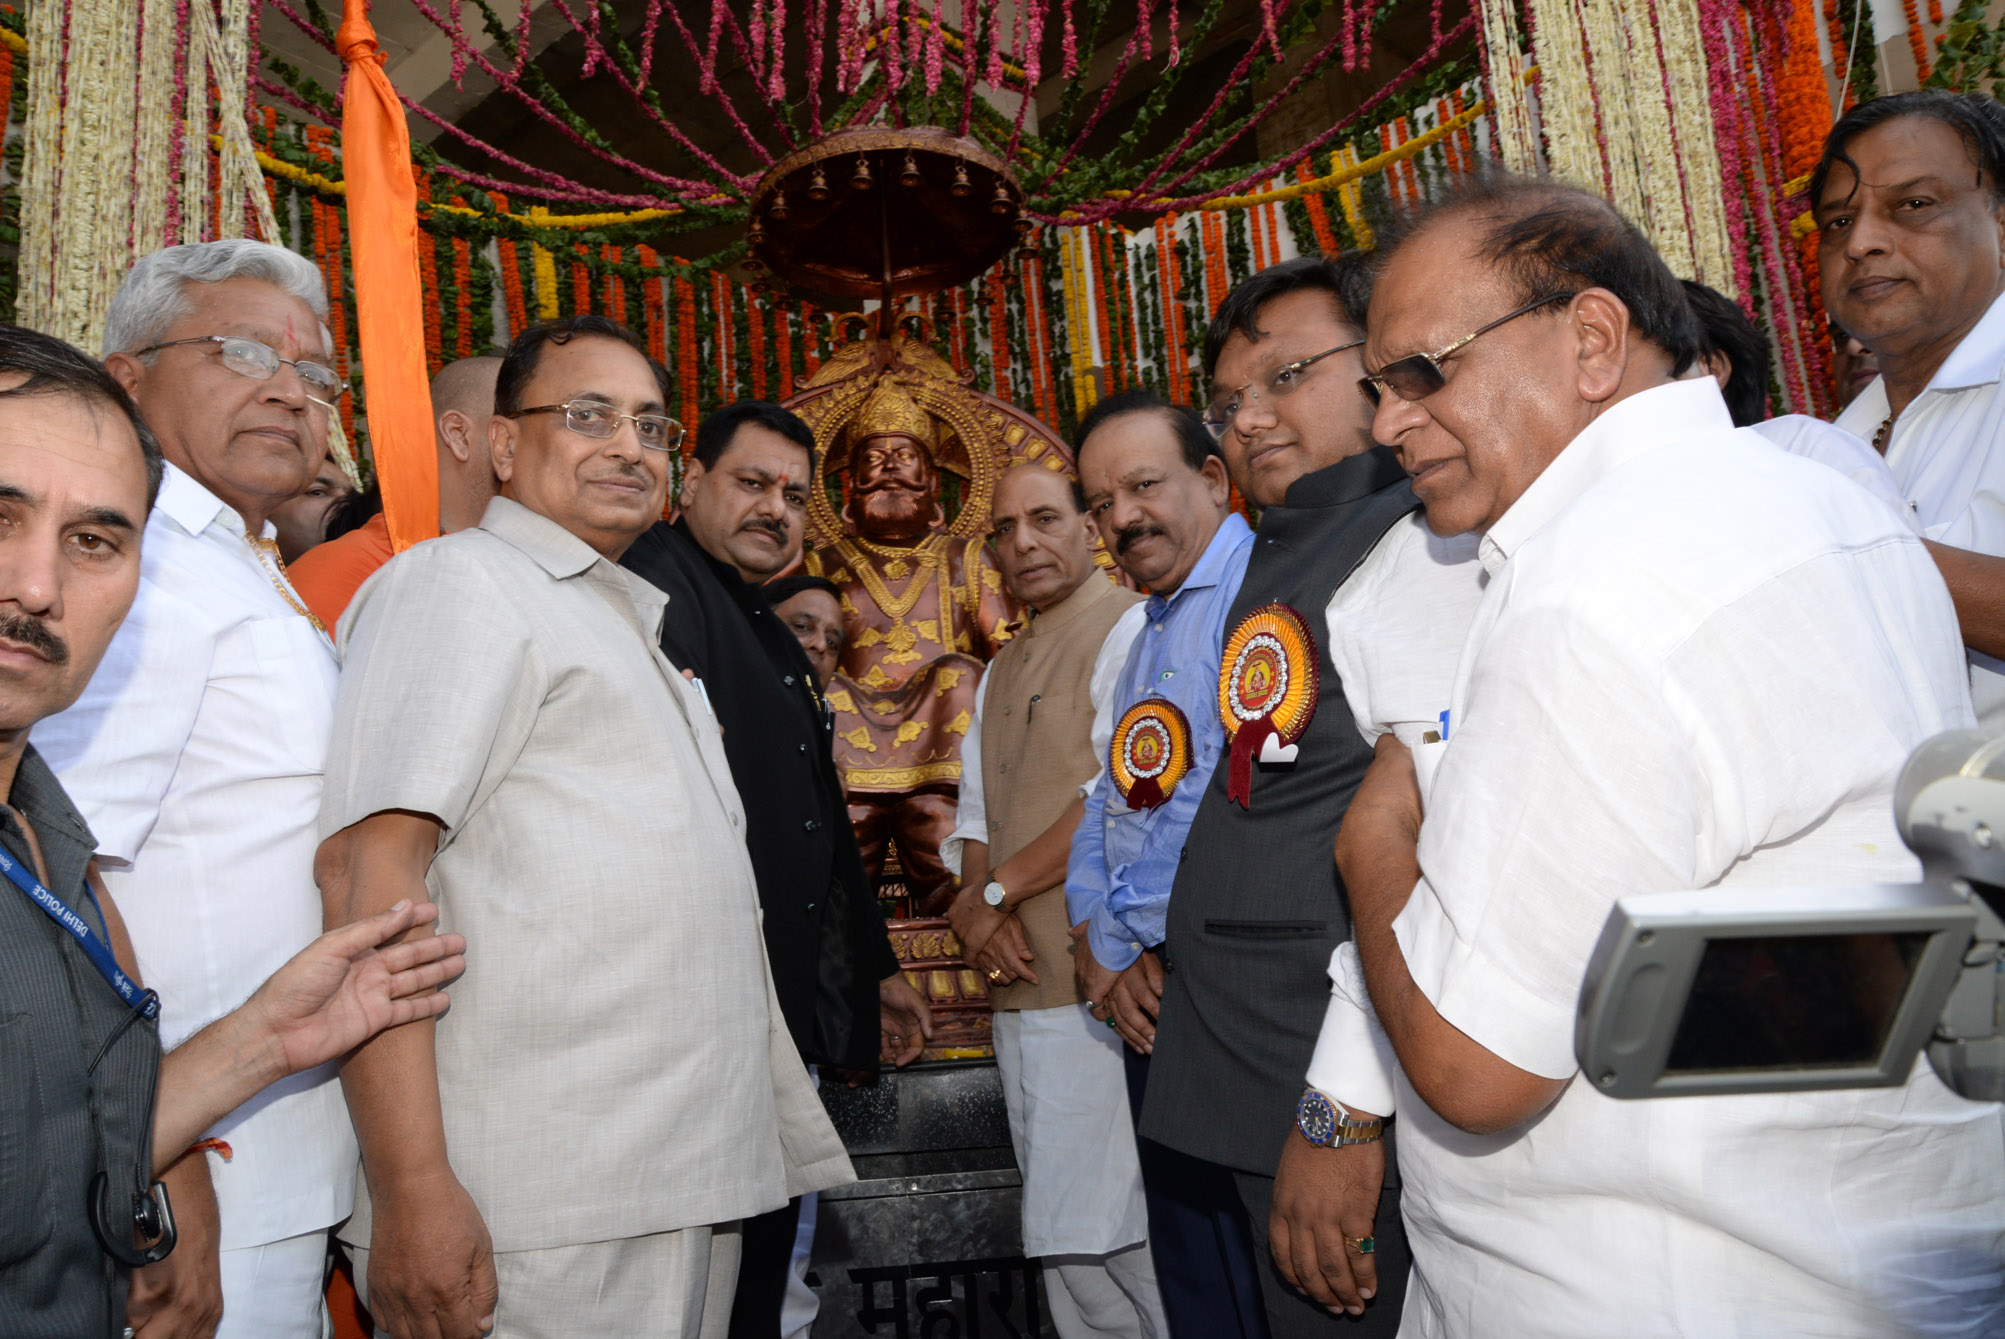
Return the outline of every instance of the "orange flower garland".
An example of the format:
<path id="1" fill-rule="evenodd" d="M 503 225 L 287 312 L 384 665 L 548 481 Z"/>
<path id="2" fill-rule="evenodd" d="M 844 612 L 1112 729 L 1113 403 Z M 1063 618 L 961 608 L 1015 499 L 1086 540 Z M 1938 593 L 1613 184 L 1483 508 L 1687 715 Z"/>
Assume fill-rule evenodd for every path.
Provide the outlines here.
<path id="1" fill-rule="evenodd" d="M 811 379 L 819 370 L 822 361 L 819 355 L 820 317 L 812 304 L 803 304 L 801 310 L 803 363 L 807 374 Z"/>
<path id="2" fill-rule="evenodd" d="M 676 370 L 680 379 L 681 401 L 677 410 L 692 440 L 698 418 L 699 388 L 699 360 L 694 283 L 687 278 L 674 279 L 677 307 L 678 343 Z M 685 453 L 690 448 L 686 442 Z"/>
<path id="3" fill-rule="evenodd" d="M 753 398 L 763 400 L 768 398 L 766 355 L 766 304 L 750 300 L 747 304 L 747 320 L 751 390 Z"/>
<path id="4" fill-rule="evenodd" d="M 1119 359 L 1118 342 L 1111 324 L 1108 291 L 1111 276 L 1105 257 L 1105 233 L 1097 230 L 1089 235 L 1096 244 L 1092 258 L 1092 286 L 1100 348 L 1103 381 L 1109 391 L 1122 388 L 1124 383 L 1115 379 Z"/>
<path id="5" fill-rule="evenodd" d="M 1162 229 L 1166 243 L 1159 252 L 1166 268 L 1163 291 L 1164 333 L 1168 366 L 1167 370 L 1170 394 L 1175 403 L 1188 405 L 1192 400 L 1185 321 L 1185 309 L 1180 297 L 1183 278 L 1176 247 L 1176 230 L 1173 219 Z"/>
<path id="6" fill-rule="evenodd" d="M 1828 28 L 1832 61 L 1831 68 L 1838 73 L 1845 89 L 1843 111 L 1849 111 L 1855 101 L 1850 81 L 1844 78 L 1845 72 L 1851 69 L 1851 55 L 1846 39 L 1845 29 L 1837 0 L 1823 0 L 1823 10 Z"/>
<path id="7" fill-rule="evenodd" d="M 427 367 L 429 373 L 436 374 L 445 361 L 442 336 L 443 314 L 439 290 L 437 253 L 439 238 L 421 233 L 418 247 L 424 308 L 423 321 Z M 419 198 L 429 198 L 429 179 L 414 168 L 413 173 Z"/>
<path id="8" fill-rule="evenodd" d="M 1205 268 L 1205 310 L 1214 311 L 1223 300 L 1228 289 L 1224 251 L 1222 240 L 1223 224 L 1215 213 L 1207 211 L 1201 214 L 1201 236 Z"/>
<path id="9" fill-rule="evenodd" d="M 571 268 L 574 314 L 587 314 L 593 311 L 591 279 L 584 259 L 586 252 L 582 246 L 577 246 L 573 248 L 574 257 Z"/>
<path id="10" fill-rule="evenodd" d="M 1927 54 L 1927 45 L 1920 21 L 1917 0 L 1903 0 L 1903 10 L 1906 21 L 1908 40 L 1915 64 L 1918 83 L 1926 83 L 1931 69 Z"/>
<path id="11" fill-rule="evenodd" d="M 1031 257 L 1033 280 L 1028 290 L 1034 301 L 1037 329 L 1033 346 L 1036 351 L 1034 365 L 1043 417 L 1047 423 L 1056 423 L 1059 417 L 1056 344 L 1051 327 L 1046 257 L 1040 252 Z"/>
<path id="12" fill-rule="evenodd" d="M 1009 350 L 1006 300 L 1002 266 L 998 265 L 989 274 L 989 308 L 990 344 L 996 393 L 1002 396 L 1008 386 Z"/>
<path id="13" fill-rule="evenodd" d="M 1312 193 L 1303 197 L 1303 202 L 1308 212 L 1312 228 L 1319 250 L 1326 255 L 1335 255 L 1339 249 L 1330 223 L 1327 205 L 1321 193 Z M 1312 158 L 1305 157 L 1297 170 L 1297 181 L 1306 182 L 1314 180 L 1315 172 Z"/>
<path id="14" fill-rule="evenodd" d="M 473 351 L 472 326 L 471 257 L 469 242 L 462 238 L 452 238 L 452 245 L 455 289 L 456 293 L 456 327 L 455 358 L 470 357 Z"/>
<path id="15" fill-rule="evenodd" d="M 1279 231 L 1280 206 L 1274 202 L 1261 207 L 1265 217 L 1267 228 L 1269 265 L 1279 263 L 1281 258 Z"/>
<path id="16" fill-rule="evenodd" d="M 736 379 L 733 374 L 731 355 L 732 317 L 729 285 L 721 273 L 712 271 L 712 293 L 714 318 L 713 333 L 718 366 L 717 396 L 721 402 L 735 399 Z"/>
<path id="17" fill-rule="evenodd" d="M 623 325 L 627 320 L 627 306 L 625 298 L 625 286 L 623 277 L 609 268 L 605 282 L 606 304 L 606 314 Z M 608 244 L 601 248 L 601 259 L 610 264 L 620 263 L 623 259 L 622 248 Z"/>
<path id="18" fill-rule="evenodd" d="M 669 353 L 665 341 L 665 309 L 664 290 L 667 280 L 657 274 L 652 274 L 641 281 L 643 317 L 643 337 L 651 356 L 656 356 L 666 361 Z M 659 254 L 650 246 L 641 244 L 636 247 L 637 262 L 646 270 L 652 272 L 660 268 Z"/>

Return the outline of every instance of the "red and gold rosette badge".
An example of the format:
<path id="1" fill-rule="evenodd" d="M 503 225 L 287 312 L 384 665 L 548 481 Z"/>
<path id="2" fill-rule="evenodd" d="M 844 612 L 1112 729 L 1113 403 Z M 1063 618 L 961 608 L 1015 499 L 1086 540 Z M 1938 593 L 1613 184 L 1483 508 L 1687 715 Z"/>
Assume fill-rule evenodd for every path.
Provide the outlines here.
<path id="1" fill-rule="evenodd" d="M 1306 730 L 1318 703 L 1318 659 L 1312 634 L 1301 614 L 1286 604 L 1272 603 L 1253 609 L 1224 643 L 1217 697 L 1220 715 L 1231 740 L 1228 776 L 1228 798 L 1250 810 L 1250 782 L 1253 759 L 1271 749 L 1291 747 Z"/>
<path id="2" fill-rule="evenodd" d="M 1166 802 L 1191 765 L 1192 737 L 1187 717 L 1172 702 L 1162 698 L 1150 698 L 1136 704 L 1120 718 L 1110 744 L 1110 771 L 1130 809 L 1152 809 Z"/>

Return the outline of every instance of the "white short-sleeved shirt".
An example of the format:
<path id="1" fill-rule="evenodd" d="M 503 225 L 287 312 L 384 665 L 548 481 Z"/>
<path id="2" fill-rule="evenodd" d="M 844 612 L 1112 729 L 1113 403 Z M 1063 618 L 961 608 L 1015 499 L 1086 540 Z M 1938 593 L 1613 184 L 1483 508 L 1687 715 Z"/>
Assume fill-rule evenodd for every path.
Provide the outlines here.
<path id="1" fill-rule="evenodd" d="M 36 725 L 31 737 L 97 836 L 102 875 L 130 931 L 143 980 L 162 996 L 161 1041 L 169 1049 L 244 1001 L 268 976 L 321 932 L 323 911 L 313 875 L 318 808 L 337 678 L 333 646 L 286 598 L 247 540 L 243 519 L 191 476 L 170 464 L 143 536 L 141 581 L 133 605 L 87 688 L 73 707 Z M 357 1147 L 332 1065 L 285 1079 L 220 1121 L 210 1133 L 231 1145 L 231 1158 L 210 1158 L 225 1250 L 263 1244 L 326 1227 L 349 1214 Z"/>
<path id="2" fill-rule="evenodd" d="M 730 1221 L 781 1206 L 789 1196 L 850 1179 L 849 1167 L 774 1003 L 740 801 L 714 716 L 658 648 L 667 596 L 550 520 L 505 497 L 491 500 L 480 526 L 414 547 L 387 564 L 358 591 L 339 627 L 344 663 L 319 827 L 328 836 L 381 811 L 429 813 L 445 827 L 426 880 L 444 925 L 468 937 L 468 968 L 436 1030 L 437 1078 L 450 1164 L 481 1212 L 499 1252 L 607 1241 Z M 365 1184 L 343 1239 L 368 1244 L 370 1203 Z"/>
<path id="3" fill-rule="evenodd" d="M 1325 610 L 1330 658 L 1363 740 L 1372 744 L 1389 731 L 1414 751 L 1417 764 L 1438 754 L 1442 746 L 1424 739 L 1450 730 L 1449 708 L 1457 667 L 1487 580 L 1473 534 L 1444 538 L 1433 534 L 1420 511 L 1395 524 L 1336 592 Z M 1372 1018 L 1354 942 L 1348 939 L 1333 951 L 1330 967 L 1334 997 L 1308 1071 L 1309 1085 L 1344 1095 L 1358 1110 L 1389 1114 L 1395 1101 L 1391 1088 L 1396 1061 Z M 1362 1084 L 1359 1076 L 1376 1076 L 1376 1084 Z M 1369 1056 L 1377 1056 L 1379 1064 L 1359 1063 Z M 1339 1056 L 1353 1062 L 1340 1068 Z"/>
<path id="4" fill-rule="evenodd" d="M 1846 476 L 1891 507 L 1917 533 L 1921 527 L 1911 504 L 1907 501 L 1887 464 L 1865 440 L 1833 424 L 1804 415 L 1778 416 L 1750 426 L 1751 431 L 1787 452 L 1820 462 Z"/>
<path id="5" fill-rule="evenodd" d="M 1584 970 L 1613 901 L 1627 894 L 1694 888 L 1906 879 L 1919 870 L 1894 830 L 1890 792 L 1905 755 L 1930 735 L 1971 721 L 1953 608 L 1926 550 L 1886 508 L 1826 469 L 1749 446 L 1732 428 L 1716 385 L 1696 380 L 1649 390 L 1616 404 L 1575 439 L 1481 542 L 1490 579 L 1457 676 L 1452 733 L 1430 790 L 1418 854 L 1423 876 L 1393 928 L 1415 982 L 1445 1020 L 1512 1065 L 1571 1083 L 1528 1125 L 1486 1137 L 1449 1127 L 1398 1078 L 1403 1205 L 1416 1263 L 1402 1332 L 1415 1336 L 1848 1336 L 1997 1334 L 2005 1322 L 2005 1128 L 2000 1107 L 1954 1097 L 1923 1063 L 1903 1089 L 1615 1102 L 1574 1078 L 1573 1027 Z M 1338 1062 L 1368 1071 L 1376 1058 L 1355 1050 Z"/>
<path id="6" fill-rule="evenodd" d="M 973 719 L 962 748 L 963 767 L 954 828 L 940 846 L 943 863 L 958 876 L 961 870 L 963 845 L 967 840 L 988 841 L 988 834 L 982 766 L 981 729 L 989 679 L 985 674 L 978 686 Z M 1128 651 L 1145 622 L 1144 606 L 1138 603 L 1125 610 L 1109 631 L 1096 655 L 1088 686 L 1094 710 L 1090 739 L 1094 755 L 1104 770 L 1113 728 L 1112 710 L 1115 686 Z M 1078 788 L 1082 797 L 1089 793 L 1098 771 Z"/>
<path id="7" fill-rule="evenodd" d="M 1886 463 L 1926 537 L 1949 546 L 2005 557 L 2005 397 L 2000 394 L 2001 375 L 2005 375 L 2005 297 L 2000 295 L 1894 423 L 1885 452 Z M 1987 726 L 2005 724 L 2005 663 L 1973 651 L 1969 653 L 1973 702 L 1979 722 Z M 1836 425 L 1869 442 L 1887 416 L 1889 403 L 1883 379 L 1875 378 L 1837 418 Z"/>

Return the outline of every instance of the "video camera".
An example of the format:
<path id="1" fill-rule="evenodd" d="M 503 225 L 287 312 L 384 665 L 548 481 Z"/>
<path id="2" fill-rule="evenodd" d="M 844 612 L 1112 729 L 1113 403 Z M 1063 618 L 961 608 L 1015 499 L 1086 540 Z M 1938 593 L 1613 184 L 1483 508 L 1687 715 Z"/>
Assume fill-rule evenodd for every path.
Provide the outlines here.
<path id="1" fill-rule="evenodd" d="M 1815 887 L 1728 887 L 1622 898 L 1610 915 L 1587 971 L 1576 1024 L 1576 1054 L 1589 1081 L 1614 1098 L 1820 1090 L 1905 1084 L 1921 1049 L 1944 1082 L 1966 1098 L 2005 1099 L 2005 735 L 1960 729 L 1928 740 L 1908 759 L 1895 789 L 1896 822 L 1903 839 L 1924 863 L 1921 883 Z"/>

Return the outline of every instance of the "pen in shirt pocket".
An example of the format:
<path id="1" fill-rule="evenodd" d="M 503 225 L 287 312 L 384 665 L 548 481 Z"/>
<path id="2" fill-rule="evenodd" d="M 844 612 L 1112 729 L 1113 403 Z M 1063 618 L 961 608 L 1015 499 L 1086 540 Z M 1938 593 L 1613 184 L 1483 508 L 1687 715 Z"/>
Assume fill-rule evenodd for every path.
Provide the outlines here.
<path id="1" fill-rule="evenodd" d="M 688 681 L 693 686 L 702 702 L 704 709 L 714 720 L 716 716 L 714 706 L 709 697 L 705 683 L 701 677 L 691 676 Z"/>

